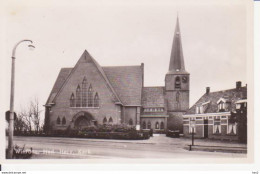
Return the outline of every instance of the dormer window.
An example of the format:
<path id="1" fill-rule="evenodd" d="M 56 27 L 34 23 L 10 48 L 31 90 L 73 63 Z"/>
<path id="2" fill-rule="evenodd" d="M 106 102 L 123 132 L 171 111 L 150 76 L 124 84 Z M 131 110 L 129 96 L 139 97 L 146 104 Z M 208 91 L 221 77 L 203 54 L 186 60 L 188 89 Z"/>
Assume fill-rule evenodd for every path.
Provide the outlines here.
<path id="1" fill-rule="evenodd" d="M 210 102 L 211 101 L 206 101 L 208 102 L 205 102 L 197 106 L 196 107 L 196 114 L 201 114 L 205 113 L 207 109 Z"/>
<path id="2" fill-rule="evenodd" d="M 237 110 L 242 109 L 243 109 L 247 107 L 247 100 L 245 99 L 241 99 L 243 100 L 239 100 L 235 103 L 236 105 L 236 109 L 239 109 Z"/>
<path id="3" fill-rule="evenodd" d="M 240 109 L 241 108 L 241 104 L 239 103 L 236 104 L 236 109 Z"/>
<path id="4" fill-rule="evenodd" d="M 201 106 L 196 106 L 196 114 L 203 114 L 204 113 L 204 109 L 203 105 L 199 105 Z"/>
<path id="5" fill-rule="evenodd" d="M 218 106 L 218 110 L 219 112 L 223 112 L 227 111 L 228 106 L 229 102 L 227 99 L 221 98 L 217 101 Z"/>
<path id="6" fill-rule="evenodd" d="M 201 113 L 199 112 L 200 110 L 199 111 L 199 106 L 196 106 L 196 114 L 197 114 Z"/>
<path id="7" fill-rule="evenodd" d="M 220 112 L 225 110 L 225 103 L 221 102 L 218 104 L 218 109 Z"/>
<path id="8" fill-rule="evenodd" d="M 179 76 L 177 76 L 175 80 L 175 89 L 180 89 L 181 87 L 181 81 Z"/>

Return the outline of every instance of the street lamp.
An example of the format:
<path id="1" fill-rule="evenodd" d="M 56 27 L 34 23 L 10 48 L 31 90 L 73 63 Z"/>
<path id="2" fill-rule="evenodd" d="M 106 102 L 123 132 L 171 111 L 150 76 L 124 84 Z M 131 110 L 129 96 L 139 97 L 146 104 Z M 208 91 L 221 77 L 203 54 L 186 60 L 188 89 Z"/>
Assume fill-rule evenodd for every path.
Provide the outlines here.
<path id="1" fill-rule="evenodd" d="M 18 42 L 14 47 L 12 53 L 12 57 L 11 74 L 11 87 L 10 104 L 10 111 L 9 128 L 8 146 L 8 150 L 7 157 L 8 159 L 12 159 L 13 155 L 13 138 L 14 120 L 14 95 L 15 77 L 15 57 L 16 49 L 20 43 L 24 42 L 28 42 L 32 43 L 27 46 L 31 49 L 32 49 L 36 48 L 31 44 L 34 43 L 30 40 L 25 39 Z"/>

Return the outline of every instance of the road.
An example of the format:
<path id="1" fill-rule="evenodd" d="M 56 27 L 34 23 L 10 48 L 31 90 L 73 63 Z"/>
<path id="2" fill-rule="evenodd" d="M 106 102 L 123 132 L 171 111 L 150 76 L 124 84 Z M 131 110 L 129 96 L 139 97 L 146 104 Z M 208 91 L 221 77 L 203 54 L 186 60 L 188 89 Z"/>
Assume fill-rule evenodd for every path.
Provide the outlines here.
<path id="1" fill-rule="evenodd" d="M 246 154 L 231 153 L 215 152 L 193 151 L 188 151 L 183 148 L 189 144 L 191 140 L 182 138 L 171 138 L 165 137 L 165 135 L 158 136 L 152 137 L 148 140 L 117 140 L 91 139 L 69 138 L 47 137 L 14 137 L 14 144 L 23 147 L 25 144 L 25 149 L 32 147 L 34 153 L 33 158 L 46 158 L 50 159 L 55 158 L 83 158 L 85 159 L 94 158 L 104 159 L 121 158 L 190 158 L 198 157 L 203 158 L 241 158 L 246 157 Z M 198 140 L 194 143 L 201 143 L 209 145 L 211 144 L 218 145 L 223 142 L 214 142 L 208 141 Z M 234 146 L 245 146 L 239 144 L 229 143 L 225 143 L 225 145 Z"/>

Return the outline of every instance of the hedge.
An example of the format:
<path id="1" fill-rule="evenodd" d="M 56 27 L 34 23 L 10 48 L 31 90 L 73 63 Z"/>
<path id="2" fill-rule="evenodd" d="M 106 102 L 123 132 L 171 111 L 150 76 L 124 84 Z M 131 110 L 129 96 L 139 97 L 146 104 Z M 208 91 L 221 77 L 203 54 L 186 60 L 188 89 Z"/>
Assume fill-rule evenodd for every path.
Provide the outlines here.
<path id="1" fill-rule="evenodd" d="M 83 129 L 72 129 L 68 128 L 67 130 L 54 130 L 50 132 L 52 133 L 47 134 L 40 132 L 37 133 L 32 131 L 31 132 L 27 132 L 15 131 L 14 134 L 16 136 L 30 136 L 51 137 L 60 137 L 81 138 L 87 138 L 108 139 L 115 139 L 134 140 L 149 139 L 151 135 L 149 131 L 136 131 L 134 127 L 121 125 L 100 125 L 96 127 L 92 126 L 87 127 Z"/>

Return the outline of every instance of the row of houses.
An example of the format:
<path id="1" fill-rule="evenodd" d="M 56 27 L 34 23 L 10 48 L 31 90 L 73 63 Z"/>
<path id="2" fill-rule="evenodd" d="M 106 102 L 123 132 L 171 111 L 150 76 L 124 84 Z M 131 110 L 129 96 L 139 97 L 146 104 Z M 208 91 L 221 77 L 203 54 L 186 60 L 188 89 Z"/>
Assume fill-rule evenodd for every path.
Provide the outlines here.
<path id="1" fill-rule="evenodd" d="M 222 90 L 223 91 L 210 92 L 210 88 L 208 86 L 205 93 L 183 116 L 183 133 L 185 137 L 190 137 L 193 133 L 195 138 L 205 138 L 227 140 L 238 140 L 246 143 L 247 135 L 247 86 L 242 87 L 242 83 L 240 81 L 236 83 L 236 87 L 232 89 Z"/>

